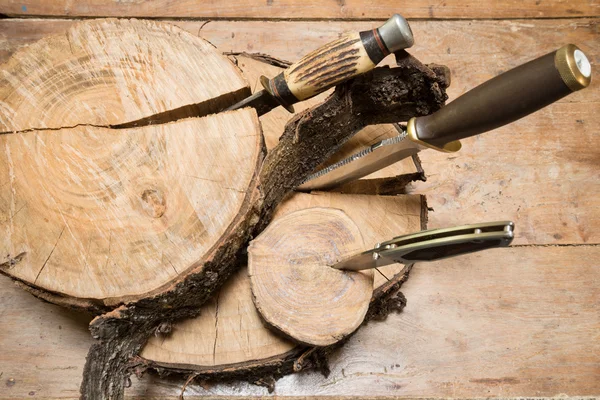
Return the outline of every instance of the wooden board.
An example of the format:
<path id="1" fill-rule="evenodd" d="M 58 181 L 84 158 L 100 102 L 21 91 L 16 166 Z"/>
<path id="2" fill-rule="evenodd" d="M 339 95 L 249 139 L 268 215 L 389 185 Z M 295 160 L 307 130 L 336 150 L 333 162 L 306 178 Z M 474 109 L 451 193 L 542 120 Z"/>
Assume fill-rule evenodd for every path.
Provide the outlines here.
<path id="1" fill-rule="evenodd" d="M 516 243 L 533 244 L 598 243 L 600 230 L 598 218 L 600 187 L 595 160 L 600 157 L 600 137 L 594 128 L 600 124 L 600 113 L 596 112 L 600 98 L 599 84 L 594 79 L 590 87 L 572 95 L 508 127 L 465 141 L 462 151 L 450 156 L 429 151 L 420 154 L 428 179 L 427 184 L 415 184 L 413 192 L 428 194 L 433 211 L 430 215 L 430 227 L 440 227 L 459 223 L 498 219 L 513 219 L 517 225 Z M 434 62 L 447 65 L 451 68 L 453 82 L 448 91 L 451 99 L 501 72 L 569 42 L 577 43 L 589 56 L 592 64 L 600 63 L 599 33 L 596 19 L 561 19 L 555 20 L 476 21 L 412 21 L 411 25 L 417 41 L 411 52 L 425 62 Z M 341 31 L 375 26 L 376 22 L 291 22 L 213 21 L 205 25 L 196 21 L 176 21 L 179 26 L 196 34 L 200 33 L 224 51 L 261 51 L 283 59 L 296 60 L 307 52 L 336 37 Z M 38 21 L 0 21 L 10 38 L 18 37 L 20 32 L 32 35 L 32 25 Z M 0 48 L 11 47 L 12 40 L 8 39 Z M 64 21 L 58 21 L 59 29 L 64 29 Z M 49 31 L 45 21 L 40 29 Z"/>
<path id="2" fill-rule="evenodd" d="M 280 19 L 310 19 L 333 18 L 342 19 L 389 18 L 391 14 L 399 12 L 408 18 L 515 18 L 530 17 L 534 18 L 595 16 L 599 12 L 597 3 L 593 0 L 577 0 L 569 2 L 525 0 L 516 4 L 509 0 L 499 0 L 492 2 L 482 2 L 475 0 L 447 0 L 441 3 L 430 0 L 414 0 L 399 7 L 398 3 L 392 0 L 382 0 L 376 3 L 364 0 L 311 0 L 307 1 L 293 0 L 268 1 L 246 0 L 237 0 L 224 3 L 212 0 L 189 0 L 173 2 L 165 0 L 156 1 L 116 2 L 105 0 L 87 0 L 74 2 L 66 0 L 48 2 L 43 0 L 27 1 L 8 0 L 0 9 L 0 13 L 23 16 L 38 16 L 99 17 L 104 16 L 137 17 L 228 18 Z"/>
<path id="3" fill-rule="evenodd" d="M 554 218 L 556 209 L 573 216 L 575 227 L 596 233 L 593 204 L 566 198 L 571 190 L 591 199 L 597 191 L 597 174 L 586 180 L 576 173 L 575 180 L 561 180 L 554 207 L 539 207 L 541 194 L 551 194 L 557 190 L 541 172 L 532 177 L 520 175 L 510 183 L 519 186 L 517 200 L 527 206 L 515 207 L 521 219 L 542 210 L 548 231 L 531 227 L 526 239 L 530 244 L 559 243 L 576 245 L 513 248 L 475 264 L 471 257 L 459 264 L 469 275 L 457 276 L 457 266 L 428 279 L 429 271 L 415 270 L 410 282 L 420 284 L 407 291 L 408 307 L 403 314 L 389 318 L 385 324 L 371 324 L 334 358 L 332 374 L 328 380 L 315 373 L 287 377 L 277 383 L 276 394 L 306 396 L 318 394 L 375 396 L 382 393 L 392 396 L 423 396 L 443 397 L 599 395 L 600 369 L 598 361 L 597 337 L 589 327 L 598 321 L 598 291 L 588 284 L 598 281 L 598 246 L 584 245 L 578 233 L 551 239 L 546 232 L 565 227 Z M 77 398 L 84 358 L 91 341 L 87 327 L 88 318 L 74 316 L 61 308 L 43 303 L 11 285 L 8 279 L 0 276 L 0 399 L 31 398 Z M 424 61 L 449 65 L 454 76 L 450 91 L 451 98 L 506 69 L 569 42 L 580 44 L 596 66 L 599 60 L 598 19 L 570 18 L 546 20 L 431 21 L 411 20 L 417 41 L 412 52 Z M 262 51 L 291 61 L 337 36 L 341 29 L 365 29 L 365 24 L 376 25 L 380 22 L 306 21 L 287 22 L 243 21 L 187 21 L 174 22 L 194 34 L 200 33 L 225 51 Z M 585 155 L 597 159 L 597 135 L 588 133 L 597 123 L 594 114 L 578 123 L 581 110 L 597 110 L 599 87 L 595 80 L 591 87 L 519 123 L 519 129 L 532 132 L 547 150 L 540 154 L 525 151 L 522 158 L 509 158 L 516 171 L 562 165 L 590 176 L 595 170 L 593 162 L 574 162 L 561 154 L 562 140 L 544 141 L 545 132 L 535 127 L 541 122 L 572 121 L 561 125 L 573 138 L 583 129 Z M 74 20 L 0 19 L 0 62 L 17 49 L 51 33 L 62 33 Z M 127 395 L 177 399 L 183 383 L 146 376 L 140 383 L 135 379 Z M 266 389 L 239 383 L 188 387 L 186 399 L 198 395 L 266 395 Z M 430 215 L 431 226 L 448 224 L 447 218 L 462 218 L 460 203 L 470 200 L 465 194 L 446 211 L 445 204 L 453 199 L 451 195 L 439 201 Z M 440 170 L 458 168 L 461 154 L 456 158 L 425 166 L 432 184 Z M 582 16 L 589 7 L 598 8 L 594 1 L 584 3 L 541 2 L 537 7 L 571 7 Z M 408 330 L 411 343 L 395 342 L 396 353 L 382 350 L 378 339 L 395 340 Z M 475 18 L 492 13 L 503 2 L 488 2 L 478 15 L 457 7 L 462 14 Z M 464 291 L 471 299 L 458 298 L 465 280 L 472 284 L 479 281 L 490 283 L 480 292 L 475 289 Z M 476 146 L 486 150 L 499 144 L 494 133 L 480 138 Z M 491 177 L 486 187 L 496 190 L 498 210 L 508 203 Z M 468 216 L 487 220 L 484 207 L 470 206 Z M 529 3 L 510 4 L 510 13 L 524 16 Z M 512 144 L 520 148 L 531 142 L 528 135 L 514 135 Z M 469 171 L 483 178 L 494 175 L 491 163 L 485 169 Z M 507 293 L 514 295 L 505 303 L 501 300 Z M 421 309 L 411 308 L 417 298 Z M 432 8 L 439 15 L 442 5 Z M 471 360 L 485 360 L 480 366 Z M 453 329 L 445 329 L 449 320 Z"/>
<path id="4" fill-rule="evenodd" d="M 600 340 L 600 290 L 597 283 L 600 279 L 600 246 L 578 246 L 522 247 L 501 249 L 429 264 L 417 264 L 403 290 L 409 302 L 403 313 L 392 315 L 384 322 L 373 322 L 362 328 L 332 359 L 332 372 L 328 379 L 315 372 L 281 378 L 274 391 L 278 396 L 341 395 L 352 396 L 479 397 L 484 393 L 488 397 L 579 395 L 595 396 L 600 392 Z M 35 392 L 35 398 L 77 398 L 82 366 L 91 339 L 86 327 L 90 318 L 78 317 L 58 307 L 43 303 L 10 284 L 8 278 L 0 277 L 0 309 L 2 334 L 0 338 L 0 399 L 31 398 L 30 392 Z M 134 378 L 128 396 L 178 396 L 184 383 L 180 380 L 163 380 L 147 374 L 140 382 Z M 189 385 L 185 395 L 264 395 L 267 389 L 247 384 Z M 10 377 L 16 381 L 13 386 L 6 385 Z"/>

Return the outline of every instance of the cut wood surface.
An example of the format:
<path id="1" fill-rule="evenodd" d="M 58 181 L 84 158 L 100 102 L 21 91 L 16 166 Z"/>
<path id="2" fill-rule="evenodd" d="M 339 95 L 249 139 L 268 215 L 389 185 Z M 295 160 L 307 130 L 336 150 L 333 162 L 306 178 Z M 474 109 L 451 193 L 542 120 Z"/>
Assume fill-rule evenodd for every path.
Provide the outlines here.
<path id="1" fill-rule="evenodd" d="M 207 252 L 220 242 L 230 225 L 246 207 L 246 192 L 250 187 L 261 157 L 261 132 L 255 112 L 249 108 L 202 118 L 182 120 L 174 123 L 119 130 L 86 126 L 67 129 L 0 135 L 0 146 L 4 153 L 0 160 L 0 180 L 4 188 L 0 193 L 0 230 L 7 233 L 0 241 L 0 267 L 3 272 L 33 286 L 66 296 L 100 301 L 110 305 L 145 295 L 175 281 L 200 263 Z"/>
<path id="2" fill-rule="evenodd" d="M 258 364 L 262 360 L 273 357 L 281 358 L 298 346 L 293 342 L 285 339 L 266 328 L 252 301 L 249 279 L 245 268 L 233 277 L 202 309 L 199 317 L 175 324 L 171 334 L 152 337 L 140 355 L 158 366 L 185 369 L 192 371 L 219 373 L 236 367 L 242 370 Z M 392 197 L 349 195 L 321 192 L 310 194 L 296 193 L 278 207 L 273 221 L 296 211 L 319 207 L 341 209 L 355 221 L 368 248 L 384 238 L 422 230 L 424 221 L 422 213 L 423 207 L 420 196 L 398 196 Z M 404 265 L 394 264 L 381 269 L 381 273 L 375 273 L 375 287 L 381 287 L 404 269 Z M 387 223 L 380 223 L 387 218 Z"/>
<path id="3" fill-rule="evenodd" d="M 279 19 L 360 19 L 373 18 L 388 19 L 391 14 L 399 12 L 408 18 L 521 18 L 525 17 L 538 18 L 595 16 L 600 14 L 599 5 L 595 0 L 577 0 L 566 2 L 555 0 L 542 1 L 526 0 L 517 4 L 510 0 L 498 0 L 491 2 L 483 2 L 475 0 L 447 0 L 442 3 L 430 0 L 415 0 L 403 3 L 400 7 L 394 0 L 382 0 L 376 3 L 365 0 L 310 0 L 306 1 L 296 0 L 265 1 L 261 0 L 236 0 L 225 3 L 213 0 L 188 0 L 173 2 L 166 0 L 153 1 L 145 0 L 133 2 L 117 2 L 106 0 L 83 0 L 75 2 L 67 0 L 57 0 L 50 2 L 42 0 L 23 1 L 7 0 L 0 8 L 0 13 L 16 16 L 25 16 L 104 17 L 108 16 L 133 17 L 224 18 Z"/>
<path id="4" fill-rule="evenodd" d="M 244 98 L 249 92 L 245 81 L 237 69 L 205 41 L 171 24 L 147 21 L 109 19 L 76 23 L 60 34 L 47 37 L 18 52 L 0 69 L 0 132 L 69 127 L 82 124 L 99 125 L 117 125 L 136 121 L 165 122 L 188 116 L 204 115 L 218 110 Z M 214 71 L 214 75 L 199 72 Z"/>
<path id="5" fill-rule="evenodd" d="M 489 251 L 427 264 L 416 264 L 402 290 L 409 302 L 402 313 L 390 315 L 384 323 L 373 322 L 360 329 L 331 359 L 331 374 L 327 379 L 316 371 L 283 377 L 274 387 L 277 396 L 329 395 L 334 396 L 404 396 L 470 398 L 486 395 L 490 397 L 579 395 L 596 396 L 600 393 L 600 342 L 597 335 L 600 330 L 600 292 L 597 283 L 600 279 L 600 247 L 582 246 L 516 247 Z M 43 303 L 12 285 L 6 277 L 0 277 L 0 312 L 2 316 L 0 342 L 1 400 L 31 398 L 30 392 L 35 392 L 35 398 L 78 398 L 78 388 L 87 348 L 92 341 L 87 330 L 88 318 L 80 317 L 52 305 Z M 127 395 L 178 398 L 184 380 L 163 380 L 151 374 L 140 380 L 134 379 Z M 208 384 L 200 382 L 187 385 L 186 397 L 196 395 L 265 395 L 267 389 L 244 383 Z M 238 324 L 237 317 L 223 321 Z M 6 385 L 12 377 L 15 385 Z"/>
<path id="6" fill-rule="evenodd" d="M 326 208 L 310 208 L 288 214 L 269 225 L 248 247 L 248 272 L 255 306 L 268 325 L 299 343 L 316 346 L 326 346 L 336 343 L 355 331 L 362 322 L 367 311 L 373 288 L 373 271 L 341 271 L 330 266 L 366 249 L 360 230 L 354 221 L 340 209 Z"/>
<path id="7" fill-rule="evenodd" d="M 600 125 L 600 113 L 596 112 L 600 98 L 599 83 L 594 79 L 589 88 L 576 93 L 507 127 L 464 141 L 463 149 L 454 155 L 449 155 L 427 151 L 421 153 L 422 164 L 428 175 L 428 182 L 415 184 L 411 192 L 426 194 L 433 210 L 430 214 L 430 228 L 443 227 L 465 222 L 499 219 L 513 219 L 517 225 L 515 244 L 546 244 L 599 243 L 600 188 L 596 162 L 600 157 L 600 138 L 595 128 Z M 578 45 L 585 51 L 594 66 L 600 63 L 598 19 L 577 19 L 490 21 L 410 21 L 416 40 L 411 52 L 425 62 L 443 63 L 451 68 L 453 82 L 448 91 L 451 100 L 457 96 L 500 73 L 570 42 Z M 364 29 L 369 24 L 374 27 L 381 23 L 373 21 L 344 22 L 340 21 L 316 22 L 212 21 L 206 24 L 201 21 L 175 21 L 179 26 L 195 34 L 199 33 L 224 51 L 245 52 L 258 51 L 292 61 L 335 38 L 343 31 Z M 0 47 L 6 54 L 25 44 L 21 37 L 34 39 L 51 31 L 62 32 L 66 21 L 55 20 L 56 27 L 50 29 L 48 21 L 26 20 L 0 20 L 0 25 L 7 36 Z"/>

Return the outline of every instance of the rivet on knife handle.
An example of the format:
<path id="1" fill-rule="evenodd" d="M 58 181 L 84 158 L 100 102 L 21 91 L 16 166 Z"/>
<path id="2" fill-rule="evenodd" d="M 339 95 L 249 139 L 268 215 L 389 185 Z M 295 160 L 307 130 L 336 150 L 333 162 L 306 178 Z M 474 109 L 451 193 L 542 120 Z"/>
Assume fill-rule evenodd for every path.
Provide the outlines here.
<path id="1" fill-rule="evenodd" d="M 371 70 L 384 58 L 390 53 L 413 46 L 414 41 L 411 29 L 406 20 L 396 13 L 384 24 L 378 28 L 357 33 L 349 33 L 334 41 L 329 43 L 310 53 L 300 60 L 272 79 L 262 76 L 260 80 L 264 89 L 226 109 L 233 110 L 244 107 L 254 107 L 260 116 L 280 105 L 293 113 L 293 104 L 312 97 L 340 83 Z"/>
<path id="2" fill-rule="evenodd" d="M 508 71 L 488 81 L 466 93 L 431 115 L 414 118 L 408 123 L 407 130 L 409 135 L 425 143 L 442 148 L 448 143 L 479 134 L 509 123 L 534 112 L 564 97 L 573 92 L 587 87 L 591 80 L 591 65 L 583 52 L 573 44 L 569 44 L 553 52 Z"/>

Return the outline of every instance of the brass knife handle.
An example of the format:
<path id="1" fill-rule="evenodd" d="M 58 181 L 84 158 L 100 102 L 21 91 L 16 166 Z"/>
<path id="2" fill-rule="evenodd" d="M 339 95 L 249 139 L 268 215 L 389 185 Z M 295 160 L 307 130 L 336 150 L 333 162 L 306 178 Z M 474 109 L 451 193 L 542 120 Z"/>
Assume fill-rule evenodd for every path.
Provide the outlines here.
<path id="1" fill-rule="evenodd" d="M 433 114 L 412 119 L 407 128 L 420 140 L 442 149 L 448 143 L 483 133 L 514 121 L 534 112 L 560 99 L 573 92 L 587 87 L 591 80 L 591 66 L 585 54 L 575 45 L 569 44 L 557 50 L 506 72 L 486 82 L 461 96 Z"/>
<path id="2" fill-rule="evenodd" d="M 271 79 L 262 77 L 261 82 L 264 88 L 280 103 L 289 110 L 292 104 L 312 97 L 340 83 L 371 70 L 384 58 L 390 53 L 413 46 L 414 40 L 409 24 L 401 15 L 394 14 L 388 21 L 378 28 L 372 30 L 345 34 L 340 38 L 327 44 L 303 57 L 300 61 L 293 64 L 280 74 Z"/>

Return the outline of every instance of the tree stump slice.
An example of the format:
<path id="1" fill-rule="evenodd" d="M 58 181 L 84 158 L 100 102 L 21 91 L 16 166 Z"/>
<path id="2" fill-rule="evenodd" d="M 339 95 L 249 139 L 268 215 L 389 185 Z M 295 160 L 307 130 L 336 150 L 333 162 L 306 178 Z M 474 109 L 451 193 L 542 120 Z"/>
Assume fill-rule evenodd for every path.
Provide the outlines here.
<path id="1" fill-rule="evenodd" d="M 0 271 L 20 281 L 35 294 L 51 302 L 96 311 L 167 291 L 193 271 L 200 272 L 205 255 L 227 242 L 231 226 L 248 215 L 251 205 L 248 199 L 256 189 L 256 175 L 264 155 L 261 128 L 254 111 L 244 110 L 170 122 L 191 115 L 202 115 L 227 106 L 249 94 L 249 88 L 238 68 L 206 41 L 169 24 L 150 21 L 106 19 L 76 23 L 64 34 L 46 38 L 14 54 L 0 69 L 0 171 L 0 228 L 5 234 L 0 239 Z"/>
<path id="2" fill-rule="evenodd" d="M 288 214 L 269 225 L 248 247 L 248 269 L 255 306 L 269 325 L 300 343 L 313 346 L 326 346 L 338 342 L 356 330 L 366 315 L 373 288 L 373 270 L 355 272 L 338 270 L 330 266 L 345 258 L 363 251 L 365 247 L 360 231 L 354 221 L 341 210 L 332 208 L 310 208 Z"/>
<path id="3" fill-rule="evenodd" d="M 0 133 L 33 129 L 55 129 L 83 124 L 101 125 L 142 124 L 172 121 L 189 116 L 206 115 L 241 100 L 249 94 L 249 89 L 240 71 L 209 43 L 171 24 L 144 20 L 101 19 L 76 23 L 63 34 L 47 37 L 15 53 L 0 69 Z"/>
<path id="4" fill-rule="evenodd" d="M 200 377 L 211 378 L 235 377 L 253 380 L 280 371 L 293 372 L 294 364 L 300 356 L 310 349 L 291 340 L 266 327 L 263 320 L 253 302 L 247 268 L 243 266 L 223 287 L 213 298 L 200 309 L 200 316 L 174 324 L 169 334 L 152 336 L 140 354 L 146 366 L 159 369 L 162 373 L 169 371 L 196 375 Z M 359 228 L 366 247 L 374 245 L 378 240 L 425 229 L 427 208 L 423 198 L 417 195 L 384 196 L 351 195 L 336 193 L 314 192 L 310 194 L 295 193 L 279 205 L 274 216 L 274 223 L 290 213 L 318 207 L 326 207 L 340 209 L 354 220 Z M 405 278 L 406 265 L 393 264 L 375 271 L 375 290 L 371 299 L 371 307 L 384 296 L 394 292 L 390 288 Z"/>
<path id="5" fill-rule="evenodd" d="M 5 156 L 0 159 L 0 180 L 5 185 L 0 194 L 0 230 L 6 233 L 0 240 L 0 263 L 7 274 L 37 288 L 69 297 L 99 301 L 108 306 L 134 300 L 164 289 L 201 264 L 205 254 L 222 243 L 232 222 L 248 211 L 247 191 L 253 189 L 255 175 L 262 156 L 262 142 L 260 126 L 254 110 L 244 109 L 200 118 L 182 120 L 174 123 L 116 130 L 89 126 L 66 129 L 0 135 L 0 146 Z"/>

